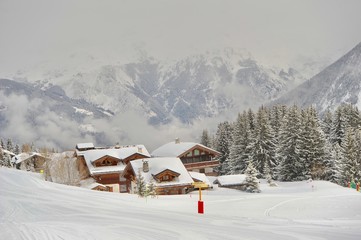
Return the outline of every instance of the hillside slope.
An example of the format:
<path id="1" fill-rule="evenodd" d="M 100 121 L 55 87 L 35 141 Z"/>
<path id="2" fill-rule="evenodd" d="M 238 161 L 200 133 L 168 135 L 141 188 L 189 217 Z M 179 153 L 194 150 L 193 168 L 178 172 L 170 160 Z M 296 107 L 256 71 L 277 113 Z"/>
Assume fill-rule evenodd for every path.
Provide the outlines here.
<path id="1" fill-rule="evenodd" d="M 251 194 L 229 189 L 217 189 L 203 192 L 203 200 L 205 204 L 205 215 L 197 214 L 198 192 L 189 195 L 169 196 L 162 196 L 152 199 L 139 198 L 134 195 L 102 192 L 98 192 L 80 188 L 46 182 L 42 180 L 41 176 L 28 172 L 10 169 L 0 168 L 0 225 L 1 239 L 35 239 L 39 240 L 66 239 L 209 239 L 312 239 L 359 239 L 361 235 L 360 229 L 361 219 L 361 194 L 326 182 L 314 182 L 313 192 L 309 182 L 282 183 L 276 188 L 270 188 L 261 183 L 262 193 L 258 194 Z"/>

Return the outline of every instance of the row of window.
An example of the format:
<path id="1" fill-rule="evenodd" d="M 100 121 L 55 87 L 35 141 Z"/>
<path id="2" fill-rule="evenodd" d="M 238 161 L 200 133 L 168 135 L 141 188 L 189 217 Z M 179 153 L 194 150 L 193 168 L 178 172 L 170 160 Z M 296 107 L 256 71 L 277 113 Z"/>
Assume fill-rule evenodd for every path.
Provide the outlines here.
<path id="1" fill-rule="evenodd" d="M 184 164 L 191 163 L 195 163 L 205 161 L 211 161 L 212 159 L 213 158 L 209 155 L 205 155 L 203 156 L 193 157 L 189 157 L 181 158 L 181 159 Z"/>

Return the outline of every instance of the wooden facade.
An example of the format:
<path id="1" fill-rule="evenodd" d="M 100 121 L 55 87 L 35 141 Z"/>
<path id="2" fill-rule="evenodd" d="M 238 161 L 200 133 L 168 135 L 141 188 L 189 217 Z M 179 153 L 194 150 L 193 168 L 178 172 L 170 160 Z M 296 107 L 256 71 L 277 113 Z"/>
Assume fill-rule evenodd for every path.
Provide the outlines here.
<path id="1" fill-rule="evenodd" d="M 181 175 L 177 172 L 173 171 L 169 169 L 166 169 L 156 174 L 152 174 L 155 185 L 156 195 L 172 195 L 183 194 L 187 193 L 188 189 L 192 189 L 192 183 L 184 184 L 174 184 L 174 179 Z M 123 185 L 123 189 L 127 189 L 127 193 L 134 193 L 137 179 L 137 174 L 129 163 L 121 175 L 124 180 L 122 183 Z M 158 185 L 157 183 L 163 183 Z"/>
<path id="2" fill-rule="evenodd" d="M 108 170 L 103 172 L 97 172 L 91 173 L 87 164 L 85 157 L 81 154 L 77 155 L 77 152 L 73 155 L 77 157 L 77 164 L 79 172 L 80 178 L 81 180 L 92 177 L 96 182 L 100 184 L 107 185 L 109 191 L 128 192 L 128 189 L 123 186 L 129 184 L 125 180 L 120 178 L 121 171 L 111 171 L 110 167 L 116 167 L 120 164 L 123 164 L 124 166 L 130 162 L 130 161 L 138 159 L 149 158 L 148 156 L 143 155 L 140 153 L 135 153 L 131 155 L 124 159 L 120 159 L 109 155 L 105 155 L 97 159 L 91 163 L 94 171 L 98 168 L 104 167 L 108 167 Z"/>
<path id="3" fill-rule="evenodd" d="M 215 160 L 214 159 L 221 154 L 208 148 L 202 147 L 201 145 L 197 145 L 178 156 L 188 171 L 196 171 L 202 173 L 204 173 L 209 176 L 215 176 L 218 174 L 214 170 L 215 167 L 219 166 L 219 161 Z"/>
<path id="4" fill-rule="evenodd" d="M 49 159 L 39 155 L 34 155 L 32 156 L 28 156 L 30 157 L 16 164 L 16 168 L 18 169 L 30 171 L 39 172 L 44 171 L 46 162 Z"/>

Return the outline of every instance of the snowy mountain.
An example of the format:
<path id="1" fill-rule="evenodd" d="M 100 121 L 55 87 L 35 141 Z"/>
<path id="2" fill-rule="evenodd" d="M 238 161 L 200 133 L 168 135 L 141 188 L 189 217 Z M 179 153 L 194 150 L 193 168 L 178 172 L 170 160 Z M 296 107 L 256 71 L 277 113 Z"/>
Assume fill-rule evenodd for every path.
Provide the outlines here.
<path id="1" fill-rule="evenodd" d="M 232 109 L 239 111 L 246 108 L 257 106 L 277 97 L 305 79 L 295 69 L 279 70 L 261 65 L 247 53 L 230 49 L 220 51 L 192 56 L 172 62 L 162 62 L 146 55 L 141 56 L 140 60 L 128 63 L 120 63 L 116 61 L 103 61 L 94 56 L 73 54 L 62 64 L 52 67 L 46 64 L 41 65 L 30 70 L 20 72 L 14 76 L 15 79 L 38 83 L 38 86 L 44 89 L 51 83 L 60 86 L 68 96 L 74 99 L 81 99 L 117 113 L 124 113 L 130 110 L 140 113 L 148 119 L 151 124 L 161 124 L 168 123 L 173 117 L 184 123 L 190 123 L 195 120 L 207 117 L 213 117 Z"/>
<path id="2" fill-rule="evenodd" d="M 100 119 L 108 119 L 112 117 L 113 113 L 107 110 L 103 109 L 81 99 L 75 99 L 69 98 L 61 87 L 49 83 L 46 89 L 41 89 L 35 84 L 28 83 L 5 79 L 0 79 L 0 125 L 2 137 L 13 136 L 19 141 L 26 142 L 38 141 L 42 144 L 47 144 L 59 147 L 69 147 L 69 138 L 80 139 L 86 135 L 90 135 L 96 139 L 102 140 L 103 136 L 91 123 Z"/>
<path id="3" fill-rule="evenodd" d="M 361 43 L 360 43 L 341 58 L 307 81 L 278 99 L 273 104 L 297 104 L 298 106 L 305 107 L 310 105 L 314 105 L 320 113 L 328 109 L 333 110 L 342 103 L 347 103 L 355 105 L 361 108 Z"/>

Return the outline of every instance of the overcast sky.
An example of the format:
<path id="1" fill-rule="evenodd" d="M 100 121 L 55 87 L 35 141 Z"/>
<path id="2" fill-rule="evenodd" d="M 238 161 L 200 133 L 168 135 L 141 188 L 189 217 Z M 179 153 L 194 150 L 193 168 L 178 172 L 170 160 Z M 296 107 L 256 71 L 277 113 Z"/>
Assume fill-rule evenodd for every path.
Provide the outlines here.
<path id="1" fill-rule="evenodd" d="M 335 58 L 349 50 L 361 41 L 361 0 L 192 0 L 126 0 L 0 0 L 0 71 L 12 71 L 44 60 L 57 58 L 58 55 L 80 51 L 119 56 L 127 58 L 135 48 L 145 50 L 157 58 L 178 58 L 189 54 L 227 47 L 241 48 L 249 50 L 255 58 L 271 62 L 289 62 L 300 56 L 318 56 Z"/>

